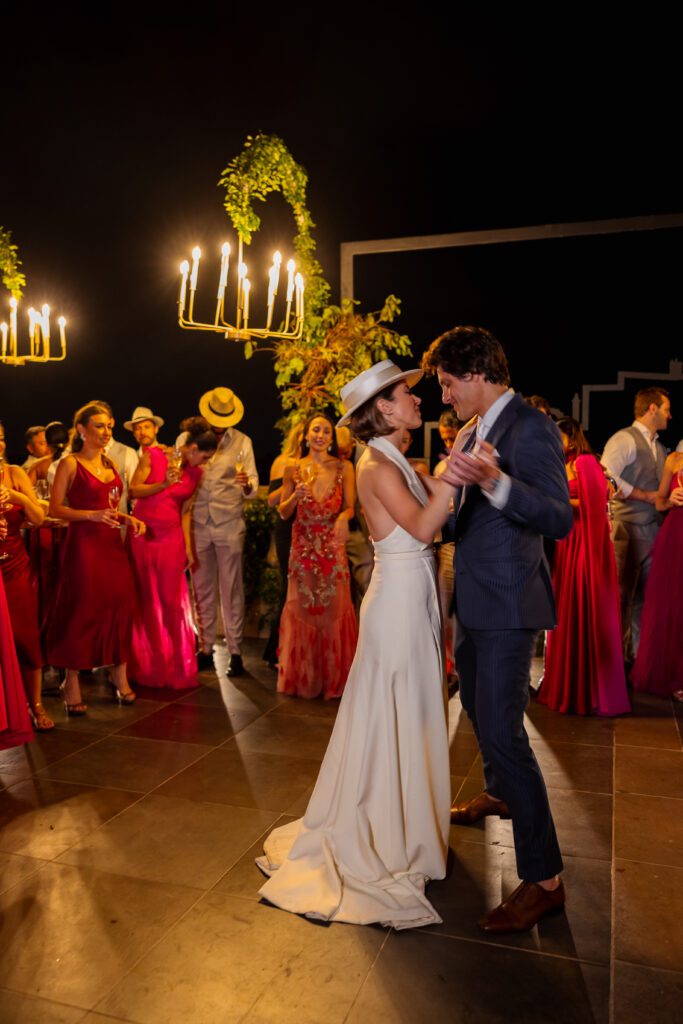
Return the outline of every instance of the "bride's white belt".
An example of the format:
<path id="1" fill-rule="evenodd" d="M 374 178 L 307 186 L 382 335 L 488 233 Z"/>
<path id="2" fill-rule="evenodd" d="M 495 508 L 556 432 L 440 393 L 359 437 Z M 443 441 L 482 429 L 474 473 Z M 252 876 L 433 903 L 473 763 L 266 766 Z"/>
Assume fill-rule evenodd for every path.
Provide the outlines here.
<path id="1" fill-rule="evenodd" d="M 399 552 L 386 552 L 375 549 L 374 556 L 376 561 L 384 562 L 389 561 L 414 560 L 434 560 L 434 549 L 430 547 L 422 550 Z"/>

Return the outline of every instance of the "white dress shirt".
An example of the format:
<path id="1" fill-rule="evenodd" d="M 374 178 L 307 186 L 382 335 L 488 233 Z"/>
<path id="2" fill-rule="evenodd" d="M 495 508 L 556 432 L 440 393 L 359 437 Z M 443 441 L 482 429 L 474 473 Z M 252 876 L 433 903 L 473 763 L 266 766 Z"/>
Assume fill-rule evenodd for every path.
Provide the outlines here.
<path id="1" fill-rule="evenodd" d="M 476 431 L 476 444 L 485 441 L 499 416 L 515 395 L 514 389 L 508 387 L 489 408 L 483 416 L 479 416 Z M 511 481 L 509 476 L 501 471 L 498 479 L 493 490 L 489 491 L 482 488 L 482 492 L 495 509 L 502 510 L 508 502 L 511 486 Z"/>

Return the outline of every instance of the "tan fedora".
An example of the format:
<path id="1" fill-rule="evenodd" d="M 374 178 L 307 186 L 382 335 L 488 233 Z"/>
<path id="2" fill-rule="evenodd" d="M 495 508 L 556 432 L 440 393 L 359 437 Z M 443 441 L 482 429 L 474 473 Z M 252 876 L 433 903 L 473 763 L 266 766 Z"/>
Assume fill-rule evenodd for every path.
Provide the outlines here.
<path id="1" fill-rule="evenodd" d="M 203 395 L 199 402 L 199 409 L 202 416 L 213 426 L 220 428 L 226 428 L 236 424 L 241 420 L 244 414 L 244 408 L 243 404 L 230 388 L 218 387 Z"/>
<path id="2" fill-rule="evenodd" d="M 390 360 L 386 359 L 372 366 L 358 375 L 341 389 L 340 396 L 345 409 L 343 416 L 337 422 L 337 427 L 345 425 L 352 415 L 367 401 L 385 388 L 402 380 L 406 380 L 409 387 L 413 387 L 423 376 L 423 371 L 418 369 L 403 371 L 394 363 Z"/>
<path id="3" fill-rule="evenodd" d="M 142 421 L 149 420 L 155 423 L 159 427 L 163 426 L 165 421 L 160 417 L 153 414 L 152 410 L 147 407 L 136 407 L 133 412 L 131 419 L 123 424 L 125 429 L 132 431 L 136 423 Z"/>

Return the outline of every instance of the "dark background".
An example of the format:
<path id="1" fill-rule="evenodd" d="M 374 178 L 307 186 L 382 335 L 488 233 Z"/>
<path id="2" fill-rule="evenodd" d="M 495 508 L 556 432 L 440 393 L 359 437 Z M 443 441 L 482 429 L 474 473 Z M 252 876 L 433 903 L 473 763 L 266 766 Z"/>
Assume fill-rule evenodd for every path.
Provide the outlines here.
<path id="1" fill-rule="evenodd" d="M 278 133 L 309 174 L 309 198 L 321 262 L 338 300 L 339 246 L 343 241 L 678 212 L 681 208 L 678 154 L 680 87 L 675 26 L 654 14 L 615 18 L 561 8 L 551 15 L 508 10 L 438 16 L 424 5 L 410 21 L 357 8 L 301 10 L 193 5 L 180 16 L 166 8 L 103 6 L 95 16 L 44 15 L 29 4 L 20 15 L 3 15 L 3 144 L 0 165 L 0 224 L 12 230 L 28 279 L 23 308 L 46 301 L 68 318 L 68 358 L 63 364 L 0 369 L 0 409 L 15 460 L 23 460 L 21 437 L 27 424 L 70 418 L 75 408 L 94 396 L 109 399 L 121 424 L 138 404 L 149 405 L 167 420 L 166 441 L 206 389 L 231 386 L 246 403 L 243 427 L 252 437 L 263 474 L 280 443 L 272 425 L 281 413 L 268 354 L 244 362 L 241 347 L 215 335 L 181 331 L 174 322 L 179 262 L 197 241 L 207 254 L 232 234 L 216 182 L 249 133 Z M 679 230 L 357 258 L 356 295 L 366 308 L 378 308 L 389 291 L 404 300 L 398 327 L 410 335 L 416 358 L 436 334 L 458 322 L 480 322 L 494 330 L 507 348 L 517 389 L 541 393 L 566 412 L 582 383 L 615 382 L 618 369 L 667 372 L 670 359 L 683 355 L 679 329 Z M 277 195 L 260 209 L 264 222 L 250 253 L 254 287 L 263 290 L 273 248 L 288 252 L 293 229 L 288 209 Z M 595 445 L 631 418 L 629 393 L 593 401 L 592 436 Z M 218 267 L 207 258 L 200 273 L 200 295 L 214 291 Z M 436 386 L 421 385 L 428 419 L 440 412 Z M 672 447 L 683 433 L 675 421 L 663 440 Z"/>

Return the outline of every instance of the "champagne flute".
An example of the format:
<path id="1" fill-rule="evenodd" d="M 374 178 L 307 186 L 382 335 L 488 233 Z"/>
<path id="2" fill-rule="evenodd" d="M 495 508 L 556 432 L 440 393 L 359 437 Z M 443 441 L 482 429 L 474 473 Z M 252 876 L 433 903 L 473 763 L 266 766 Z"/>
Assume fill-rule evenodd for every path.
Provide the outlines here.
<path id="1" fill-rule="evenodd" d="M 304 464 L 301 470 L 301 478 L 303 483 L 311 487 L 317 474 L 317 466 L 312 462 Z"/>
<path id="2" fill-rule="evenodd" d="M 167 455 L 168 465 L 170 471 L 176 482 L 180 479 L 182 466 L 182 452 L 178 447 L 174 447 Z"/>
<path id="3" fill-rule="evenodd" d="M 109 506 L 112 511 L 118 511 L 118 508 L 121 496 L 121 492 L 119 486 L 116 484 L 112 484 L 108 490 L 108 502 Z M 114 524 L 114 528 L 116 528 L 116 524 Z"/>
<path id="4" fill-rule="evenodd" d="M 245 453 L 243 449 L 240 449 L 237 454 L 235 465 L 235 470 L 237 475 L 244 472 L 245 466 Z"/>

